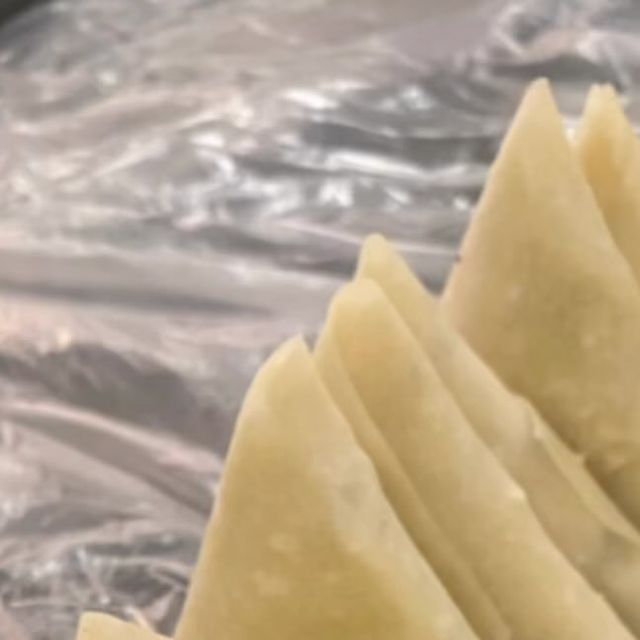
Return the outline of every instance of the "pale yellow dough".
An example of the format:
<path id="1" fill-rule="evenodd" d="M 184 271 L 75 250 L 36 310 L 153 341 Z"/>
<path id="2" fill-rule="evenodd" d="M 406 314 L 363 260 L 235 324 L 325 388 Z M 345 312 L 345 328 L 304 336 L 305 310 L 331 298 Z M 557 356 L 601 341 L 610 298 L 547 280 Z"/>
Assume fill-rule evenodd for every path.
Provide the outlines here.
<path id="1" fill-rule="evenodd" d="M 609 86 L 594 86 L 589 93 L 576 141 L 578 156 L 614 239 L 631 266 L 639 283 L 640 281 L 640 144 L 631 125 L 624 112 L 614 89 Z"/>
<path id="2" fill-rule="evenodd" d="M 323 330 L 315 346 L 314 357 L 320 372 L 336 403 L 348 420 L 359 443 L 375 465 L 384 490 L 405 528 L 422 554 L 434 569 L 452 597 L 464 613 L 479 637 L 485 640 L 509 640 L 511 632 L 472 570 L 462 558 L 434 520 L 394 454 L 369 416 L 344 367 L 337 345 L 331 322 Z"/>
<path id="3" fill-rule="evenodd" d="M 534 515 L 522 490 L 511 478 L 470 426 L 418 343 L 377 285 L 364 279 L 345 288 L 333 302 L 328 319 L 345 367 L 369 414 L 396 455 L 428 509 L 474 571 L 519 640 L 629 640 L 633 637 L 606 602 L 590 586 L 551 541 Z"/>
<path id="4" fill-rule="evenodd" d="M 556 436 L 527 402 L 511 393 L 476 355 L 443 316 L 436 299 L 431 296 L 405 262 L 381 236 L 372 236 L 363 244 L 356 279 L 369 278 L 379 285 L 432 361 L 438 373 L 478 435 L 500 460 L 514 478 L 525 490 L 534 511 L 550 536 L 573 564 L 583 572 L 595 589 L 603 593 L 634 633 L 640 637 L 640 537 L 586 470 L 581 461 Z"/>
<path id="5" fill-rule="evenodd" d="M 297 339 L 285 344 L 271 357 L 258 374 L 246 398 L 237 425 L 215 513 L 206 532 L 183 615 L 177 631 L 177 640 L 325 640 L 342 638 L 352 640 L 473 640 L 476 636 L 407 535 L 383 493 L 372 464 L 358 446 L 345 419 L 333 403 L 303 342 Z"/>
<path id="6" fill-rule="evenodd" d="M 640 522 L 640 354 L 640 292 L 631 269 L 613 241 L 592 192 L 565 135 L 562 122 L 546 82 L 538 81 L 529 89 L 505 139 L 463 243 L 460 258 L 451 275 L 443 299 L 448 316 L 478 354 L 490 365 L 511 388 L 530 399 L 547 421 L 571 445 L 582 454 L 605 488 L 638 526 Z"/>
<path id="7" fill-rule="evenodd" d="M 335 297 L 313 355 L 299 337 L 281 345 L 257 374 L 240 412 L 216 506 L 206 530 L 175 640 L 632 640 L 640 637 L 640 535 L 640 440 L 640 145 L 611 87 L 595 87 L 590 94 L 575 146 L 572 150 L 546 81 L 537 81 L 528 90 L 489 177 L 441 303 L 431 297 L 398 254 L 382 237 L 371 237 L 363 247 L 356 279 Z M 169 640 L 151 631 L 96 612 L 80 619 L 76 640 Z M 622 514 L 590 476 L 585 461 L 626 515 Z"/>
<path id="8" fill-rule="evenodd" d="M 106 614 L 89 612 L 82 615 L 78 627 L 76 640 L 168 640 L 168 639 L 148 629 L 129 623 L 120 620 Z"/>

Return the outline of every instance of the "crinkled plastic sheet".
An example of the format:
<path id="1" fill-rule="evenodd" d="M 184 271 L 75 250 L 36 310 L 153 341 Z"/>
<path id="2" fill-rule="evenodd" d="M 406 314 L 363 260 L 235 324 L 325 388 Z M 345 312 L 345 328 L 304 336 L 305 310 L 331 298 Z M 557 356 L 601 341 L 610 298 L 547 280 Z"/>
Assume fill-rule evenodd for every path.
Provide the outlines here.
<path id="1" fill-rule="evenodd" d="M 84 607 L 108 610 L 170 631 L 179 609 L 241 397 L 264 355 L 288 334 L 317 332 L 328 297 L 351 272 L 362 236 L 380 230 L 395 240 L 434 289 L 442 283 L 505 126 L 526 80 L 539 75 L 551 76 L 570 121 L 578 112 L 588 84 L 609 80 L 630 97 L 630 114 L 639 115 L 632 89 L 638 80 L 640 11 L 635 0 L 565 2 L 325 0 L 209 0 L 72 0 L 44 4 L 0 32 L 0 637 L 4 640 L 71 640 L 77 616 Z"/>

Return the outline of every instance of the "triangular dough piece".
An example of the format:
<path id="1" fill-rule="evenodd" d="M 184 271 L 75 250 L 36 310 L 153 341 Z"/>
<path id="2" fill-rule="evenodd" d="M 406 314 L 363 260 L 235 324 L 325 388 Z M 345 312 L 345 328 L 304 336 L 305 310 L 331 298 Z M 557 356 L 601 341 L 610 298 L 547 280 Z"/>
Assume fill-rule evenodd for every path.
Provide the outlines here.
<path id="1" fill-rule="evenodd" d="M 271 357 L 258 374 L 244 402 L 229 455 L 216 510 L 207 530 L 176 640 L 322 640 L 342 638 L 352 640 L 466 640 L 477 638 L 408 536 L 385 498 L 371 462 L 358 446 L 344 417 L 333 403 L 302 340 L 296 339 L 285 344 Z"/>
<path id="2" fill-rule="evenodd" d="M 89 612 L 82 615 L 79 623 L 76 640 L 168 640 L 168 639 L 152 631 L 130 623 L 124 622 L 114 617 L 101 613 L 97 613 Z"/>
<path id="3" fill-rule="evenodd" d="M 519 640 L 599 640 L 632 639 L 631 634 L 600 595 L 596 593 L 551 541 L 534 515 L 521 488 L 515 483 L 472 429 L 412 334 L 375 283 L 364 280 L 346 287 L 332 303 L 328 323 L 334 332 L 343 362 L 370 415 L 401 463 L 430 512 L 473 569 Z"/>
<path id="4" fill-rule="evenodd" d="M 580 160 L 614 240 L 634 271 L 637 281 L 640 282 L 640 144 L 612 86 L 593 86 L 588 96 L 582 121 L 578 130 L 576 146 Z"/>
<path id="5" fill-rule="evenodd" d="M 441 378 L 476 432 L 526 492 L 533 509 L 549 535 L 572 563 L 583 572 L 595 589 L 603 593 L 633 632 L 640 636 L 640 537 L 586 470 L 582 463 L 556 435 L 526 401 L 512 394 L 470 348 L 443 316 L 435 298 L 431 296 L 398 253 L 380 235 L 367 238 L 362 250 L 356 278 L 369 278 L 378 284 L 432 361 Z"/>
<path id="6" fill-rule="evenodd" d="M 583 455 L 604 486 L 633 521 L 640 526 L 640 348 L 640 291 L 630 268 L 615 245 L 564 132 L 562 122 L 546 82 L 538 81 L 527 92 L 497 159 L 462 246 L 461 258 L 453 270 L 443 298 L 447 314 L 469 344 L 512 389 L 530 399 L 552 427 Z"/>
<path id="7" fill-rule="evenodd" d="M 405 528 L 422 554 L 433 568 L 480 638 L 487 640 L 509 640 L 512 635 L 484 588 L 468 565 L 461 557 L 433 519 L 399 462 L 382 435 L 370 418 L 344 367 L 336 342 L 332 326 L 326 326 L 318 339 L 314 352 L 314 356 L 318 369 L 337 404 L 349 422 L 359 444 L 374 463 L 385 493 Z"/>

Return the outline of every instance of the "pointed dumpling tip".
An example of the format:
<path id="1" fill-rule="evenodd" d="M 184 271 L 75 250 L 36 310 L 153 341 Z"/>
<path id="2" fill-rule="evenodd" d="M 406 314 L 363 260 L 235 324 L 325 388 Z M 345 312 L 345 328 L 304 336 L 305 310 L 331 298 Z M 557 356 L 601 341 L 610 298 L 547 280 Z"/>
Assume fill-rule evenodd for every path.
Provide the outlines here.
<path id="1" fill-rule="evenodd" d="M 363 243 L 360 254 L 362 256 L 374 252 L 384 251 L 388 252 L 392 250 L 391 244 L 382 234 L 372 234 L 367 237 Z"/>
<path id="2" fill-rule="evenodd" d="M 551 98 L 552 92 L 551 85 L 549 81 L 546 77 L 540 77 L 530 82 L 525 92 L 525 95 L 536 92 L 548 94 Z"/>
<path id="3" fill-rule="evenodd" d="M 599 91 L 604 95 L 608 96 L 616 101 L 620 101 L 620 94 L 613 85 L 608 83 L 604 84 L 598 86 Z"/>
<path id="4" fill-rule="evenodd" d="M 608 184 L 602 176 L 608 174 L 611 178 L 615 178 L 614 173 L 621 170 L 630 176 L 635 170 L 631 168 L 632 159 L 630 155 L 635 137 L 633 126 L 626 113 L 622 100 L 614 87 L 610 85 L 593 86 L 587 97 L 577 136 L 577 147 L 581 161 L 593 188 L 598 192 L 598 188 Z M 607 203 L 601 200 L 601 207 L 606 209 Z M 616 195 L 613 189 L 610 195 Z"/>
<path id="5" fill-rule="evenodd" d="M 262 395 L 266 389 L 270 389 L 275 380 L 276 386 L 278 380 L 288 375 L 288 371 L 294 362 L 302 362 L 311 360 L 310 350 L 302 336 L 298 335 L 288 339 L 278 346 L 274 350 L 266 359 L 256 374 L 245 397 L 244 406 L 251 404 L 250 400 L 257 394 Z"/>
<path id="6" fill-rule="evenodd" d="M 365 239 L 362 245 L 359 256 L 358 263 L 356 270 L 356 277 L 361 277 L 367 269 L 368 265 L 375 264 L 380 260 L 380 256 L 386 257 L 393 251 L 392 247 L 388 240 L 380 234 L 372 234 Z"/>
<path id="7" fill-rule="evenodd" d="M 376 282 L 366 277 L 362 277 L 343 286 L 334 297 L 330 304 L 329 313 L 329 318 L 338 313 L 346 306 L 350 307 L 355 304 L 360 308 L 365 308 L 372 303 L 374 303 L 384 296 L 381 288 Z"/>
<path id="8" fill-rule="evenodd" d="M 620 95 L 612 85 L 607 84 L 592 86 L 587 96 L 585 104 L 584 113 L 587 114 L 610 112 L 614 110 L 619 114 L 623 114 L 624 111 Z"/>
<path id="9" fill-rule="evenodd" d="M 116 618 L 106 614 L 97 612 L 85 612 L 81 617 L 78 626 L 76 640 L 169 640 L 144 627 L 139 627 L 134 624 L 122 621 Z"/>
<path id="10" fill-rule="evenodd" d="M 556 162 L 566 163 L 571 154 L 570 147 L 566 135 L 563 120 L 556 103 L 548 80 L 540 79 L 531 83 L 525 92 L 506 135 L 503 140 L 500 150 L 492 169 L 494 175 L 498 166 L 513 165 L 514 156 L 522 158 L 528 166 L 532 166 L 538 163 Z M 490 189 L 493 180 L 490 178 L 485 189 Z"/>
<path id="11" fill-rule="evenodd" d="M 533 116 L 542 121 L 541 115 L 548 114 L 553 114 L 555 119 L 560 122 L 561 118 L 549 81 L 545 78 L 541 78 L 532 82 L 526 89 L 517 111 L 511 128 L 515 128 L 517 122 L 525 116 Z"/>
<path id="12" fill-rule="evenodd" d="M 288 339 L 275 349 L 271 357 L 274 359 L 285 359 L 291 355 L 298 354 L 309 354 L 309 349 L 302 335 L 298 334 Z"/>
<path id="13" fill-rule="evenodd" d="M 298 357 L 309 357 L 310 353 L 307 345 L 304 339 L 301 335 L 297 335 L 288 339 L 277 347 L 267 359 L 263 369 L 269 364 L 269 368 L 275 369 L 287 363 L 290 359 Z"/>
<path id="14" fill-rule="evenodd" d="M 545 78 L 540 78 L 531 82 L 525 90 L 521 105 L 527 104 L 531 102 L 546 104 L 550 106 L 556 107 L 555 100 L 550 82 Z"/>

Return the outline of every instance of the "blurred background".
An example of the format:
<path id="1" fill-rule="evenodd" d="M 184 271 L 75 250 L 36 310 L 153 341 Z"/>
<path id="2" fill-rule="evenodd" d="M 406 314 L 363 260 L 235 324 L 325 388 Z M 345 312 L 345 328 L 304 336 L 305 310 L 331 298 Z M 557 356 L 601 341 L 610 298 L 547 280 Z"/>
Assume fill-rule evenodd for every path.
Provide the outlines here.
<path id="1" fill-rule="evenodd" d="M 312 338 L 320 325 L 327 300 L 353 268 L 361 239 L 371 231 L 383 232 L 395 241 L 433 290 L 440 288 L 502 135 L 526 82 L 541 75 L 551 77 L 569 128 L 578 116 L 589 84 L 610 81 L 624 94 L 631 117 L 639 121 L 640 5 L 634 0 L 430 0 L 287 0 L 18 0 L 0 3 L 0 387 L 0 637 L 4 640 L 71 640 L 80 610 L 103 609 L 171 631 L 209 510 L 239 402 L 258 364 L 282 338 L 298 331 Z"/>

